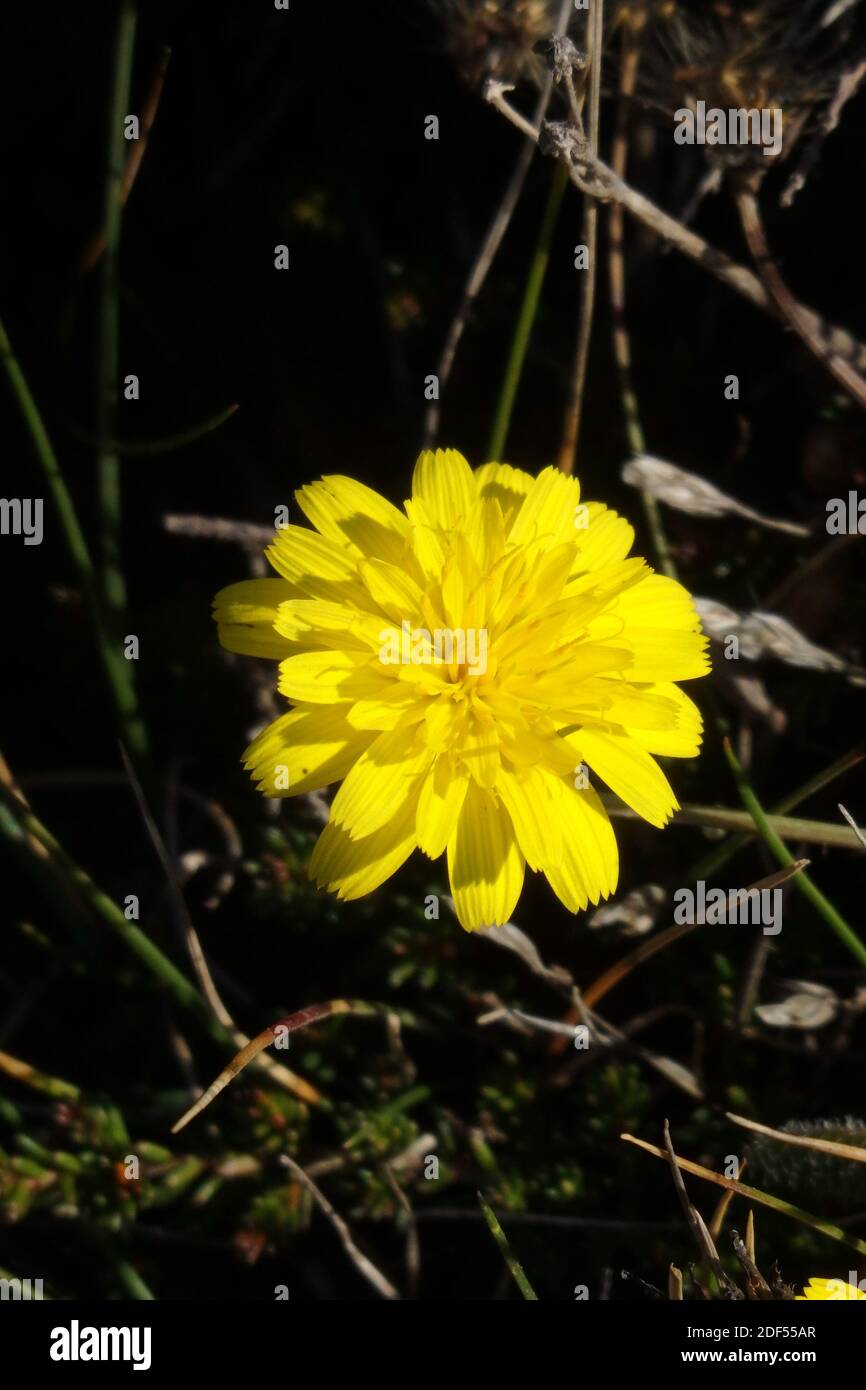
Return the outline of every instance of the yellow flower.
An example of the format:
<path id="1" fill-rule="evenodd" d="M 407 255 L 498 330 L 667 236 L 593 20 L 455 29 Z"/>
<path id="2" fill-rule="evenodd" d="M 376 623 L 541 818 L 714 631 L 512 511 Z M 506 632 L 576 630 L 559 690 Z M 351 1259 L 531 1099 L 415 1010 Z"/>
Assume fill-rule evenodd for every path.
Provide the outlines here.
<path id="1" fill-rule="evenodd" d="M 813 1277 L 805 1287 L 803 1294 L 796 1296 L 796 1301 L 821 1300 L 866 1300 L 866 1293 L 857 1287 L 840 1279 L 826 1279 Z"/>
<path id="2" fill-rule="evenodd" d="M 488 463 L 474 471 L 456 450 L 420 455 L 404 513 L 355 479 L 333 475 L 299 490 L 296 501 L 315 529 L 287 524 L 266 552 L 279 577 L 231 585 L 214 601 L 221 642 L 230 650 L 279 660 L 279 690 L 294 706 L 256 737 L 244 759 L 264 795 L 297 795 L 343 780 L 311 860 L 310 876 L 346 900 L 366 895 L 394 873 L 416 847 L 433 859 L 445 852 L 458 918 L 467 930 L 507 922 L 521 893 L 525 865 L 544 874 L 567 909 L 577 911 L 615 891 L 618 872 L 616 839 L 590 772 L 651 824 L 662 827 L 678 807 L 672 789 L 652 755 L 694 757 L 703 727 L 697 707 L 673 682 L 702 676 L 708 669 L 707 646 L 689 593 L 636 558 L 627 558 L 634 532 L 622 518 L 598 503 L 581 504 L 577 480 L 549 467 L 536 478 L 506 464 Z"/>

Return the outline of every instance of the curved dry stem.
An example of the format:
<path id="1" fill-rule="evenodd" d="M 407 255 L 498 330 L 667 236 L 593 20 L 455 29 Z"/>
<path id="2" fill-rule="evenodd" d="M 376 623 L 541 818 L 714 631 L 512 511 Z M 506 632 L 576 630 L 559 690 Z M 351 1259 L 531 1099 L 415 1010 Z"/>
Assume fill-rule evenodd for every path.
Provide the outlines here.
<path id="1" fill-rule="evenodd" d="M 370 1006 L 343 999 L 337 999 L 302 1009 L 270 1025 L 245 1045 L 231 1060 L 202 1095 L 180 1118 L 172 1127 L 172 1133 L 177 1133 L 184 1128 L 208 1106 L 226 1088 L 228 1084 L 279 1036 L 283 1036 L 329 1016 L 357 1012 L 370 1013 Z"/>
<path id="2" fill-rule="evenodd" d="M 781 275 L 769 247 L 756 193 L 753 184 L 741 183 L 735 191 L 735 201 L 743 232 L 757 270 L 779 312 L 818 361 L 822 363 L 839 384 L 843 386 L 860 406 L 866 409 L 866 379 L 847 361 L 823 341 L 814 320 L 797 301 Z"/>

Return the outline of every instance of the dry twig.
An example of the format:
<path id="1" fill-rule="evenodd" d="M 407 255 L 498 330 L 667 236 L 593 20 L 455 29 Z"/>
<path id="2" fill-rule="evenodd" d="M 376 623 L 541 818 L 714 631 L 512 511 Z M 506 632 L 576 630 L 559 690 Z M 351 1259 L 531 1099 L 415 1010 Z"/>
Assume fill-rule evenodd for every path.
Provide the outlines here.
<path id="1" fill-rule="evenodd" d="M 398 1300 L 400 1296 L 396 1288 L 356 1246 L 348 1226 L 310 1176 L 288 1154 L 282 1154 L 279 1160 L 309 1192 L 316 1204 L 333 1227 L 345 1252 L 362 1277 L 386 1300 Z"/>
<path id="2" fill-rule="evenodd" d="M 601 160 L 590 155 L 586 146 L 570 125 L 548 123 L 543 128 L 546 149 L 565 164 L 571 180 L 580 191 L 605 202 L 617 202 L 637 220 L 761 310 L 787 321 L 767 288 L 758 276 L 675 219 L 621 179 Z M 824 353 L 866 373 L 866 346 L 846 330 L 828 323 L 810 308 L 799 305 L 800 318 Z M 524 135 L 540 142 L 542 133 L 506 100 L 505 93 L 513 89 L 507 84 L 491 81 L 485 91 L 486 99 Z"/>

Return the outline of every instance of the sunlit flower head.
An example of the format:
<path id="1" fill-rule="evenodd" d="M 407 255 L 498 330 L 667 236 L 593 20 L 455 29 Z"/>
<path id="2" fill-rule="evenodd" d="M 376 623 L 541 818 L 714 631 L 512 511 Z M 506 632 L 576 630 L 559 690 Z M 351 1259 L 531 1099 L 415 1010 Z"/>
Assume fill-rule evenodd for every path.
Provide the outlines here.
<path id="1" fill-rule="evenodd" d="M 803 1295 L 796 1295 L 796 1301 L 821 1300 L 866 1300 L 866 1293 L 857 1287 L 839 1278 L 826 1279 L 813 1277 L 804 1288 Z"/>
<path id="2" fill-rule="evenodd" d="M 278 690 L 293 706 L 255 738 L 244 759 L 261 791 L 269 797 L 306 793 L 342 781 L 311 859 L 310 876 L 343 899 L 357 899 L 381 885 L 417 848 L 434 860 L 444 853 L 458 918 L 467 930 L 508 922 L 520 895 L 526 866 L 544 873 L 557 896 L 573 913 L 614 892 L 619 870 L 612 824 L 593 783 L 596 777 L 645 820 L 663 827 L 678 805 L 654 754 L 689 758 L 699 751 L 702 724 L 696 705 L 672 682 L 699 677 L 708 671 L 707 643 L 688 592 L 629 554 L 633 528 L 602 504 L 581 502 L 578 481 L 548 467 L 536 478 L 507 464 L 489 463 L 473 471 L 459 452 L 438 450 L 420 455 L 403 512 L 357 480 L 335 475 L 300 489 L 296 501 L 314 529 L 289 524 L 278 531 L 266 554 L 279 577 L 237 583 L 219 593 L 214 606 L 221 641 L 229 650 L 279 661 Z"/>

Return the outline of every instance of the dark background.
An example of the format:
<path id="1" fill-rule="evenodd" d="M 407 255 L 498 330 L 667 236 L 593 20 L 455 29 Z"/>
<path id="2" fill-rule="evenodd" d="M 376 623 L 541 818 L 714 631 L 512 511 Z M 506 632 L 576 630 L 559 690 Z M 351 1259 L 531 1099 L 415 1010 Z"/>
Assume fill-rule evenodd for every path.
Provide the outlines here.
<path id="1" fill-rule="evenodd" d="M 669 1234 L 514 1229 L 522 1260 L 548 1298 L 623 1266 L 662 1283 L 669 1258 L 690 1259 L 666 1173 L 654 1160 L 625 1153 L 615 1136 L 631 1124 L 654 1141 L 667 1114 L 690 1153 L 718 1163 L 733 1143 L 720 1112 L 747 1103 L 767 1124 L 862 1111 L 863 1029 L 837 1048 L 746 1044 L 729 1031 L 724 993 L 741 983 L 747 947 L 690 942 L 630 982 L 610 1006 L 618 1022 L 661 1000 L 684 1003 L 697 1033 L 672 1017 L 646 1041 L 659 1051 L 700 1053 L 709 1101 L 696 1109 L 630 1060 L 597 1070 L 587 1085 L 535 1094 L 545 1049 L 474 1027 L 486 987 L 543 1013 L 551 1001 L 506 961 L 444 922 L 417 929 L 436 968 L 423 984 L 388 985 L 392 949 L 440 867 L 412 866 L 370 903 L 324 907 L 291 870 L 288 885 L 262 884 L 263 853 L 305 855 L 312 829 L 293 805 L 282 841 L 239 766 L 255 713 L 244 668 L 220 654 L 208 611 L 214 592 L 248 572 L 239 548 L 165 534 L 167 511 L 268 522 L 299 484 L 328 472 L 348 472 L 401 501 L 408 493 L 425 410 L 424 394 L 472 258 L 515 158 L 519 138 L 460 76 L 438 19 L 421 0 L 357 3 L 293 0 L 289 14 L 255 3 L 141 5 L 132 104 L 139 110 L 163 45 L 173 49 L 155 127 L 123 220 L 120 371 L 139 374 L 142 400 L 118 407 L 119 438 L 149 441 L 187 429 L 234 401 L 241 407 L 220 429 L 173 453 L 124 460 L 123 487 L 130 630 L 140 635 L 139 689 L 159 766 L 227 805 L 254 866 L 208 925 L 208 946 L 240 985 L 229 1003 L 253 1033 L 280 1010 L 345 993 L 430 1006 L 431 1029 L 413 1057 L 430 1090 L 418 1124 L 455 1132 L 454 1186 L 439 1205 L 467 1210 L 485 1179 L 504 1209 L 671 1222 Z M 686 585 L 740 609 L 758 607 L 822 545 L 825 500 L 865 483 L 864 420 L 794 337 L 691 264 L 629 232 L 629 299 L 636 381 L 649 448 L 767 512 L 816 527 L 806 544 L 733 522 L 664 515 Z M 106 4 L 6 3 L 2 15 L 3 191 L 0 292 L 3 319 L 56 446 L 84 528 L 92 536 L 99 271 L 80 275 L 81 251 L 100 224 L 116 7 Z M 147 1112 L 149 1085 L 182 1086 L 163 1034 L 165 1004 L 113 943 L 98 939 L 96 957 L 38 958 L 15 926 L 33 921 L 50 936 L 61 929 L 25 879 L 4 865 L 3 915 L 9 950 L 0 975 L 0 1047 L 145 1114 L 139 1126 L 166 1143 L 166 1114 Z M 3 750 L 17 776 L 120 769 L 117 744 L 83 605 L 49 499 L 43 546 L 5 538 Z M 318 1217 L 308 1232 L 253 1209 L 271 1194 L 252 1190 L 243 1213 L 227 1202 L 205 1221 L 181 1204 L 117 1231 L 159 1296 L 262 1296 L 283 1274 L 300 1297 L 358 1297 L 364 1290 Z M 863 96 L 852 101 L 791 212 L 778 210 L 779 172 L 764 190 L 768 233 L 785 275 L 802 301 L 866 336 L 862 222 L 857 210 L 866 167 Z M 512 228 L 465 335 L 444 401 L 440 440 L 480 464 L 551 170 L 536 158 Z M 756 728 L 751 774 L 767 805 L 863 739 L 863 692 L 840 677 L 776 666 L 764 671 L 772 698 L 788 717 L 784 734 Z M 558 450 L 577 313 L 572 247 L 579 238 L 579 197 L 568 192 L 509 439 L 508 460 L 536 472 Z M 163 891 L 136 807 L 124 792 L 49 786 L 32 795 L 48 825 L 112 896 Z M 0 1264 L 49 1271 L 60 1293 L 115 1295 L 100 1252 L 102 1207 L 83 1198 L 73 1222 L 38 1206 L 0 1231 Z M 638 496 L 618 481 L 627 454 L 602 270 L 578 468 L 584 492 L 639 518 Z M 820 644 L 862 661 L 863 555 L 857 542 L 805 586 L 790 588 L 785 614 Z M 465 1219 L 422 1222 L 426 1297 L 487 1298 L 499 1287 L 499 1257 L 471 1210 Z M 628 947 L 567 918 L 543 884 L 531 884 L 517 914 L 548 960 L 562 960 L 586 983 Z M 775 975 L 828 979 L 849 994 L 858 980 L 848 957 L 806 904 L 794 898 Z M 384 1043 L 362 1023 L 334 1025 L 319 1067 L 357 1114 L 376 1096 Z M 620 828 L 624 884 L 672 880 L 706 848 L 699 831 Z M 674 213 L 683 208 L 703 169 L 703 151 L 676 147 L 662 128 L 633 158 L 633 181 Z M 788 1278 L 848 1270 L 849 1251 L 813 1247 L 790 1225 L 767 1218 L 766 1262 L 780 1255 Z M 738 806 L 714 733 L 698 762 L 672 766 L 679 799 Z M 30 440 L 3 386 L 2 493 L 40 494 Z M 814 852 L 814 874 L 857 928 L 862 924 L 862 868 L 853 855 Z M 711 242 L 748 259 L 725 192 L 704 202 L 696 225 Z M 492 1113 L 506 1167 L 486 1176 L 466 1131 Z M 401 1253 L 386 1207 L 371 1238 L 393 1273 Z M 769 860 L 753 846 L 737 865 L 736 885 L 769 871 Z M 363 1182 L 331 1196 L 371 1221 Z M 182 960 L 159 900 L 152 930 Z M 202 1081 L 219 1065 L 217 1051 L 195 1039 Z M 837 820 L 833 787 L 803 813 Z M 254 1261 L 237 1253 L 247 1230 L 267 1235 Z M 852 811 L 865 813 L 858 771 L 843 786 Z M 24 1108 L 45 1143 L 57 1117 Z M 274 245 L 290 245 L 291 270 L 274 270 Z M 724 400 L 723 378 L 739 375 L 740 401 Z M 425 115 L 439 115 L 440 140 L 423 139 Z M 231 1142 L 255 1147 L 240 1116 Z M 805 1191 L 801 1204 L 822 1211 L 823 1193 Z M 329 1152 L 326 1135 L 313 1131 L 310 1153 Z"/>

